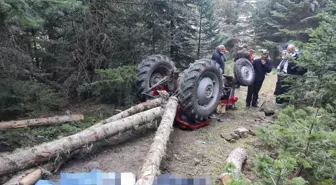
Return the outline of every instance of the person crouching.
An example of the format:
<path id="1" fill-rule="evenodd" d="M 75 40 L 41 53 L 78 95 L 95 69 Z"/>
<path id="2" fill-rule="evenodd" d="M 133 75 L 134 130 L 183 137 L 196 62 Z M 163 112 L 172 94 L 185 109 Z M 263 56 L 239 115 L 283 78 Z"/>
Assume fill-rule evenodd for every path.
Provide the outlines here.
<path id="1" fill-rule="evenodd" d="M 246 107 L 250 107 L 251 106 L 257 108 L 258 106 L 258 95 L 264 81 L 266 73 L 270 73 L 272 69 L 271 66 L 270 62 L 268 59 L 268 54 L 270 54 L 266 51 L 265 50 L 262 54 L 262 57 L 253 61 L 253 64 L 252 62 L 255 72 L 255 79 L 253 84 L 249 86 L 248 87 L 248 91 L 246 99 Z"/>

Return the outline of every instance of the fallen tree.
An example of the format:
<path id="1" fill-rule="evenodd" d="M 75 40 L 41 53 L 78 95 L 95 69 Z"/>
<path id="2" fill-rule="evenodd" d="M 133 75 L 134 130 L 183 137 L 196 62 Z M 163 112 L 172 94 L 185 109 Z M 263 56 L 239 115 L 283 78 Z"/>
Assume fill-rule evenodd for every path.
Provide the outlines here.
<path id="1" fill-rule="evenodd" d="M 58 160 L 52 163 L 48 163 L 40 167 L 33 168 L 26 170 L 20 172 L 11 177 L 12 178 L 3 185 L 31 185 L 35 184 L 38 180 L 40 180 L 45 173 L 49 173 L 50 172 L 54 173 L 58 172 L 58 171 L 63 164 L 64 164 L 75 155 L 76 155 L 81 151 L 79 150 L 74 150 L 76 151 L 72 152 L 68 155 L 63 155 L 62 157 L 58 158 Z"/>
<path id="2" fill-rule="evenodd" d="M 84 118 L 85 117 L 81 114 L 74 114 L 74 115 L 54 116 L 55 117 L 39 118 L 34 119 L 22 120 L 14 121 L 0 122 L 0 129 L 19 128 L 35 126 L 42 126 L 55 124 L 67 122 L 83 120 Z"/>
<path id="3" fill-rule="evenodd" d="M 149 100 L 145 102 L 141 103 L 130 108 L 115 115 L 111 117 L 101 121 L 94 125 L 88 128 L 89 129 L 96 128 L 100 126 L 110 122 L 119 120 L 135 114 L 138 113 L 142 112 L 149 109 L 157 107 L 161 105 L 167 101 L 163 98 L 156 98 L 158 99 Z"/>
<path id="4" fill-rule="evenodd" d="M 123 119 L 107 123 L 104 125 L 99 126 L 95 128 L 90 128 L 70 136 L 46 143 L 21 151 L 15 152 L 11 154 L 2 156 L 0 158 L 0 175 L 8 174 L 11 173 L 34 166 L 38 165 L 49 160 L 50 159 L 55 157 L 59 154 L 64 153 L 78 149 L 86 145 L 108 137 L 111 137 L 124 132 L 131 129 L 135 126 L 139 126 L 156 119 L 162 116 L 163 110 L 160 106 L 134 115 Z"/>
<path id="5" fill-rule="evenodd" d="M 172 96 L 169 100 L 167 104 L 159 127 L 156 133 L 154 140 L 146 157 L 143 165 L 138 176 L 139 179 L 137 180 L 136 185 L 152 185 L 156 176 L 159 174 L 159 168 L 162 158 L 165 154 L 167 142 L 168 142 L 170 134 L 171 133 L 178 105 L 178 101 L 176 97 Z"/>
<path id="6" fill-rule="evenodd" d="M 109 122 L 116 121 L 141 112 L 160 106 L 164 103 L 166 103 L 167 98 L 168 100 L 167 94 L 161 92 L 162 97 L 147 101 L 134 106 L 115 115 L 99 122 L 95 124 L 87 129 L 85 130 L 96 128 Z M 81 153 L 87 153 L 91 152 L 92 148 L 93 147 L 87 147 L 89 148 L 85 148 L 81 149 Z"/>
<path id="7" fill-rule="evenodd" d="M 4 184 L 5 185 L 32 185 L 36 183 L 41 177 L 43 173 L 41 168 L 35 168 L 33 169 L 29 169 L 21 172 L 13 177 L 12 178 L 12 179 Z"/>
<path id="8" fill-rule="evenodd" d="M 243 165 L 247 159 L 248 155 L 245 149 L 241 147 L 239 147 L 235 149 L 229 154 L 229 156 L 226 161 L 226 163 L 227 171 L 221 175 L 220 179 L 223 184 L 224 185 L 229 185 L 230 182 L 233 176 L 237 178 L 241 172 Z"/>

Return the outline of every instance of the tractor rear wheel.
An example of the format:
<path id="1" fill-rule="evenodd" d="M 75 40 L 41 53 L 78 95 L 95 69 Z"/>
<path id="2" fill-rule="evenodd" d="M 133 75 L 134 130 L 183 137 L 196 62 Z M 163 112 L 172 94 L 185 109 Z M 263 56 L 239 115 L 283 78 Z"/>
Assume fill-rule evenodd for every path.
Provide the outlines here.
<path id="1" fill-rule="evenodd" d="M 170 73 L 176 69 L 173 61 L 172 61 L 167 57 L 163 55 L 151 55 L 153 56 L 149 56 L 143 60 L 141 62 L 138 66 L 138 70 L 136 76 L 136 86 L 138 90 L 138 94 L 140 101 L 145 101 L 147 100 L 147 96 L 142 94 L 143 92 L 147 92 L 150 88 L 157 83 L 166 76 L 169 76 Z M 148 92 L 150 94 L 152 92 Z"/>
<path id="2" fill-rule="evenodd" d="M 237 60 L 234 65 L 234 75 L 239 84 L 243 86 L 248 86 L 253 84 L 255 77 L 255 73 L 254 68 L 250 61 L 249 60 L 244 58 L 241 58 Z"/>
<path id="3" fill-rule="evenodd" d="M 223 89 L 223 82 L 222 71 L 219 65 L 214 61 L 206 59 L 201 59 L 190 65 L 190 67 L 184 71 L 181 75 L 178 80 L 178 90 L 179 92 L 178 97 L 182 112 L 186 116 L 191 120 L 196 122 L 200 122 L 204 121 L 208 119 L 210 115 L 214 113 L 218 104 L 220 100 Z"/>

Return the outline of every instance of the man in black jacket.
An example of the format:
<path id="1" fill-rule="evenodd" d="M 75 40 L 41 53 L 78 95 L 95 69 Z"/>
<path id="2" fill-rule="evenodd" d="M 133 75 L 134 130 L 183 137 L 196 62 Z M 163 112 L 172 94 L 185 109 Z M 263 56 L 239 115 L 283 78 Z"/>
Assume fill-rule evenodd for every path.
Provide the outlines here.
<path id="1" fill-rule="evenodd" d="M 288 103 L 290 99 L 281 97 L 279 96 L 282 95 L 288 92 L 290 88 L 291 84 L 291 83 L 286 81 L 287 77 L 293 75 L 299 75 L 301 76 L 307 72 L 308 71 L 297 66 L 295 62 L 290 59 L 291 58 L 297 61 L 299 57 L 298 53 L 295 51 L 295 47 L 293 44 L 289 44 L 286 51 L 283 52 L 283 59 L 277 68 L 278 76 L 278 78 L 274 95 L 276 95 L 276 103 L 279 104 Z"/>
<path id="2" fill-rule="evenodd" d="M 224 75 L 225 65 L 226 58 L 224 54 L 225 54 L 227 50 L 226 49 L 224 45 L 219 45 L 216 50 L 213 54 L 212 56 L 212 60 L 216 61 L 220 66 L 223 71 L 223 73 Z"/>
<path id="3" fill-rule="evenodd" d="M 262 57 L 253 61 L 253 64 L 255 72 L 255 78 L 254 83 L 250 86 L 248 87 L 248 91 L 246 99 L 246 107 L 250 107 L 251 106 L 257 108 L 258 106 L 258 95 L 264 81 L 266 73 L 270 73 L 272 69 L 271 66 L 271 65 L 268 59 L 268 53 L 269 52 L 265 51 L 262 53 Z"/>

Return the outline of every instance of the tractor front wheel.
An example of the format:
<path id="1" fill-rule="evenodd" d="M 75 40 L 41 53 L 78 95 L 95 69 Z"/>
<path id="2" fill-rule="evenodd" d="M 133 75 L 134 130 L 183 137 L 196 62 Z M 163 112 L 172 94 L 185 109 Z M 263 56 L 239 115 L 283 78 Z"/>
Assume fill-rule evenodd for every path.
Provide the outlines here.
<path id="1" fill-rule="evenodd" d="M 223 84 L 222 71 L 219 65 L 214 61 L 206 59 L 201 59 L 190 65 L 190 67 L 184 71 L 181 75 L 178 80 L 178 88 L 179 92 L 178 97 L 182 112 L 185 115 L 191 120 L 197 122 L 201 122 L 207 120 L 210 115 L 214 113 L 218 104 L 220 100 L 223 89 Z"/>
<path id="2" fill-rule="evenodd" d="M 152 87 L 165 77 L 170 75 L 170 73 L 176 69 L 173 61 L 172 61 L 167 57 L 163 55 L 153 55 L 148 57 L 141 61 L 141 62 L 138 66 L 138 70 L 136 76 L 136 85 L 138 90 L 138 94 L 140 101 L 145 101 L 149 98 L 147 96 L 142 93 L 146 92 L 149 94 L 153 92 L 148 92 Z M 152 90 L 154 90 L 163 89 L 168 91 L 168 90 L 165 83 L 163 86 L 160 86 Z"/>

